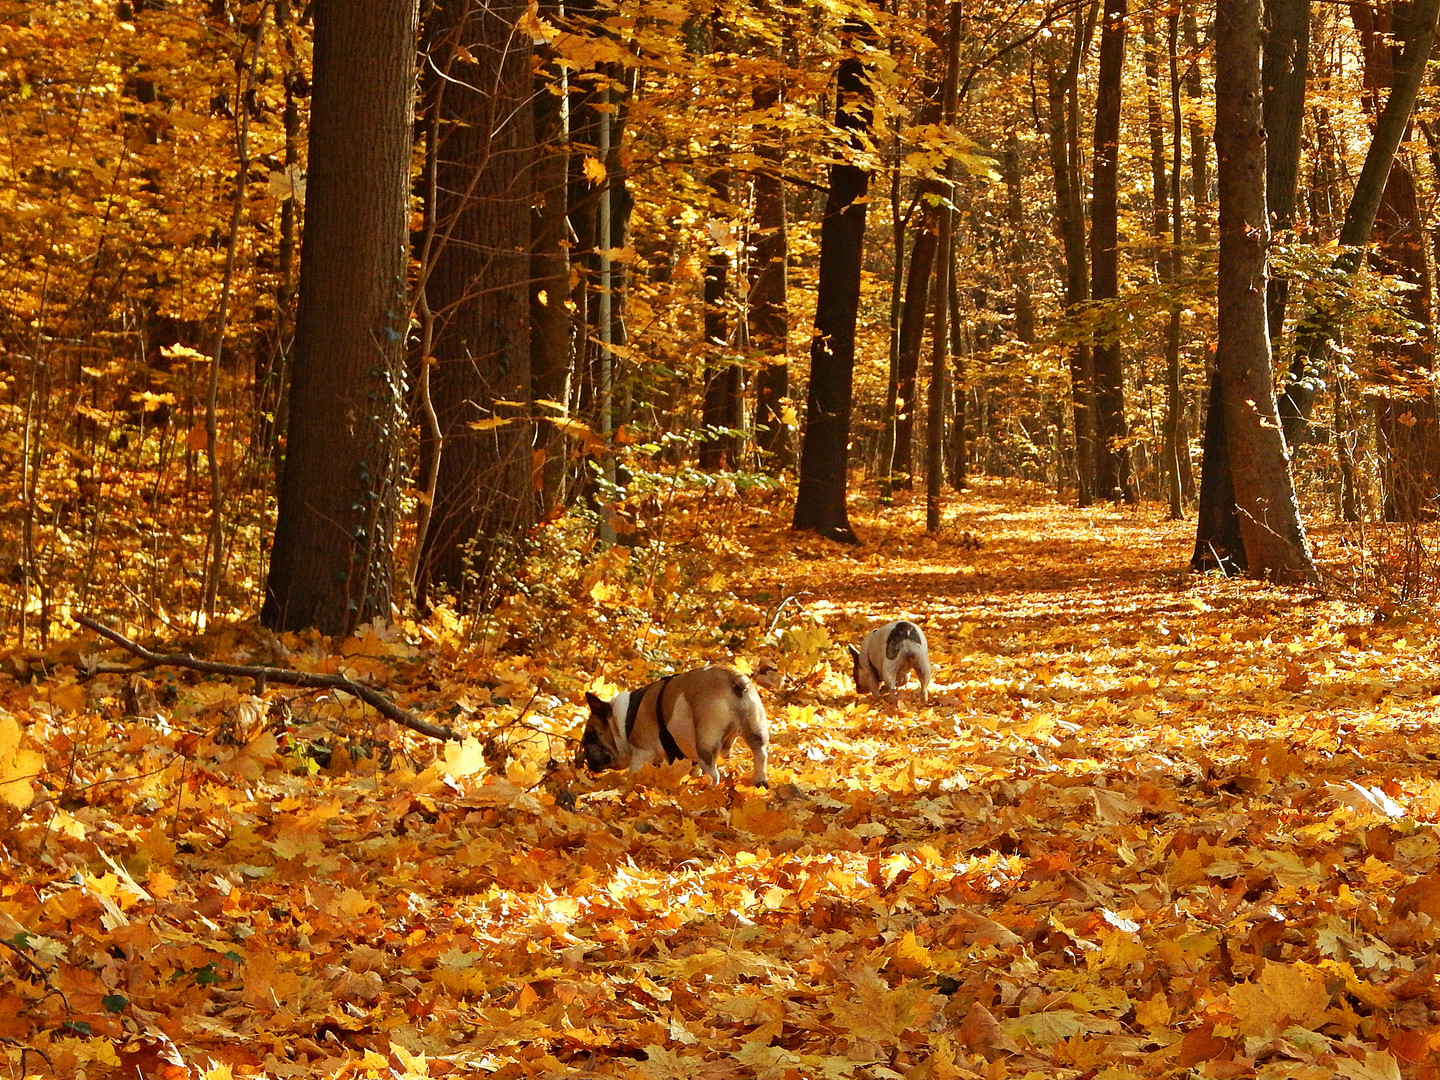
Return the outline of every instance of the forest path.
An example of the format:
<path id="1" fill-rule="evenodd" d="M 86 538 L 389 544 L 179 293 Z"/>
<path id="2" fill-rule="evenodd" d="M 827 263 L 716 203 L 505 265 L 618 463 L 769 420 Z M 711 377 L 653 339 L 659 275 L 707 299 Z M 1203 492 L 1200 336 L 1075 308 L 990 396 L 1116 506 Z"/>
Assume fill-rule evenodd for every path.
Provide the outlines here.
<path id="1" fill-rule="evenodd" d="M 1440 744 L 1434 615 L 1416 610 L 1377 624 L 1355 603 L 1188 573 L 1188 528 L 1152 508 L 1073 510 L 1034 486 L 987 484 L 947 500 L 944 532 L 927 538 L 919 502 L 879 510 L 856 492 L 854 521 L 866 544 L 852 549 L 789 531 L 783 505 L 671 504 L 671 547 L 584 553 L 565 613 L 537 591 L 567 633 L 527 654 L 474 648 L 441 619 L 334 643 L 285 638 L 295 664 L 371 676 L 409 708 L 453 721 L 474 740 L 447 750 L 381 724 L 353 702 L 154 671 L 78 678 L 80 638 L 42 659 L 14 653 L 0 669 L 0 771 L 41 768 L 34 805 L 0 809 L 0 998 L 0 1050 L 23 1074 L 158 1075 L 172 1057 L 205 1077 L 622 1077 L 634 1080 L 848 1077 L 960 1080 L 1280 1076 L 1432 1080 L 1440 1066 Z M 566 758 L 587 687 L 725 658 L 754 666 L 773 725 L 771 789 L 750 789 L 745 748 L 710 788 L 680 763 L 629 777 L 580 773 Z M 927 627 L 937 676 L 931 703 L 858 699 L 841 648 L 871 624 L 905 613 Z M 255 646 L 242 626 L 203 643 L 228 659 Z"/>

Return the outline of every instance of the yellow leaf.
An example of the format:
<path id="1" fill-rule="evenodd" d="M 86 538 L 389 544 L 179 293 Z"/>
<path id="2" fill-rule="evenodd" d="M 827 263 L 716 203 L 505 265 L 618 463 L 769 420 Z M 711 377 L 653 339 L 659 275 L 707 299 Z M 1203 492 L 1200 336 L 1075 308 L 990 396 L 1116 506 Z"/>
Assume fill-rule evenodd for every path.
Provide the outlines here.
<path id="1" fill-rule="evenodd" d="M 1148 999 L 1135 1003 L 1135 1015 L 1137 1023 L 1149 1030 L 1162 1030 L 1168 1028 L 1172 1018 L 1173 1010 L 1166 996 L 1162 993 L 1158 993 Z"/>
<path id="2" fill-rule="evenodd" d="M 0 800 L 18 809 L 24 809 L 30 805 L 34 797 L 32 782 L 41 772 L 44 762 L 43 755 L 35 751 L 21 748 L 21 731 L 18 723 L 12 716 L 0 716 Z"/>
<path id="3" fill-rule="evenodd" d="M 447 743 L 445 749 L 445 763 L 446 769 L 452 777 L 460 778 L 480 772 L 485 766 L 481 744 L 477 738 L 470 736 L 460 743 L 452 742 Z"/>
<path id="4" fill-rule="evenodd" d="M 491 417 L 486 419 L 471 421 L 467 425 L 470 429 L 480 431 L 490 430 L 498 428 L 512 422 L 514 418 L 510 417 Z"/>
<path id="5" fill-rule="evenodd" d="M 582 167 L 585 178 L 594 186 L 605 182 L 608 174 L 605 165 L 596 158 L 587 156 L 584 161 Z"/>

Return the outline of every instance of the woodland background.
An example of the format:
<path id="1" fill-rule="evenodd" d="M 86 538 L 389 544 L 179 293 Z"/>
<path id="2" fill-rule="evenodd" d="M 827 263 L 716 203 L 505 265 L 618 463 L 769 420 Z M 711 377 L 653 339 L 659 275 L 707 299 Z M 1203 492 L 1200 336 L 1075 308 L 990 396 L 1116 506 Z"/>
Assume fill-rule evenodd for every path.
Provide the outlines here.
<path id="1" fill-rule="evenodd" d="M 539 4 L 0 0 L 0 994 L 0 1051 L 14 1076 L 1007 1076 L 1434 1076 L 1440 1069 L 1440 851 L 1434 744 L 1437 442 L 1431 373 L 1437 155 L 1431 56 L 1440 4 L 1028 3 Z M 638 783 L 577 773 L 571 758 L 582 697 L 704 662 L 736 663 L 761 685 L 776 732 L 771 793 L 655 769 Z M 1307 565 L 1288 588 L 1228 575 L 1268 570 L 1205 515 L 1202 477 L 1241 477 L 1253 462 L 1210 446 L 1235 286 L 1265 301 L 1264 394 Z M 1263 290 L 1225 271 L 1219 158 L 1240 58 L 1251 64 L 1272 152 L 1248 183 L 1266 214 L 1243 229 L 1275 276 Z M 925 624 L 938 674 L 933 702 L 856 700 L 839 645 L 897 614 Z M 162 650 L 249 669 L 223 676 L 131 654 L 76 622 L 84 615 Z M 455 735 L 433 740 L 371 706 L 378 697 Z M 287 688 L 260 667 L 349 683 Z M 1215 47 L 1248 24 L 1256 49 Z"/>

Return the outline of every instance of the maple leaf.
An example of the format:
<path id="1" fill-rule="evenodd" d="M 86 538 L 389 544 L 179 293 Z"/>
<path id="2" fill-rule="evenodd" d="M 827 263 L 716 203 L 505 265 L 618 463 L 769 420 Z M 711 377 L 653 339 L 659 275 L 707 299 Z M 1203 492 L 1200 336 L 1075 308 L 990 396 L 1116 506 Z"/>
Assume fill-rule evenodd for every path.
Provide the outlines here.
<path id="1" fill-rule="evenodd" d="M 872 967 L 860 967 L 847 975 L 853 991 L 843 1000 L 833 1003 L 832 1008 L 836 1019 L 849 1033 L 866 1042 L 889 1045 L 899 1042 L 904 1035 L 924 1027 L 944 1004 L 944 998 L 917 980 L 905 980 L 892 989 Z"/>

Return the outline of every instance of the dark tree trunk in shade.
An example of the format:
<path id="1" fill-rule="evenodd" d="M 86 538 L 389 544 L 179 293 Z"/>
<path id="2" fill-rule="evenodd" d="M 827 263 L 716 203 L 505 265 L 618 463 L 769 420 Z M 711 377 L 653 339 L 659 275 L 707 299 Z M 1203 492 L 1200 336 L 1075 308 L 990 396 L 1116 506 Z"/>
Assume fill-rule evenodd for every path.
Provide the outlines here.
<path id="1" fill-rule="evenodd" d="M 782 147 L 771 141 L 758 151 L 768 167 L 754 175 L 753 275 L 748 298 L 748 328 L 752 347 L 761 357 L 761 366 L 755 380 L 755 404 L 754 423 L 757 444 L 762 456 L 762 467 L 774 472 L 787 465 L 792 451 L 789 438 L 790 427 L 783 417 L 784 400 L 789 393 L 787 260 L 788 242 L 784 189 L 778 171 L 783 160 Z M 780 83 L 768 80 L 757 85 L 752 94 L 756 110 L 774 109 L 781 101 Z"/>
<path id="2" fill-rule="evenodd" d="M 849 522 L 846 500 L 856 323 L 858 312 L 869 173 L 858 165 L 840 161 L 829 168 L 830 182 L 821 228 L 815 331 L 811 347 L 811 369 L 800 465 L 799 488 L 793 521 L 795 529 L 810 530 L 843 542 L 857 542 Z M 873 95 L 862 58 L 854 52 L 847 52 L 838 71 L 836 122 L 841 129 L 853 132 L 856 149 L 873 124 Z M 874 32 L 861 21 L 849 20 L 841 33 L 847 44 L 863 48 Z"/>
<path id="3" fill-rule="evenodd" d="M 728 246 L 713 234 L 704 272 L 703 323 L 705 357 L 702 420 L 706 428 L 736 430 L 742 425 L 742 370 L 733 360 L 734 351 L 727 305 L 731 261 Z M 735 435 L 707 436 L 700 444 L 699 461 L 701 467 L 712 472 L 735 467 L 739 441 Z M 729 225 L 730 177 L 728 170 L 716 170 L 707 180 L 711 195 L 711 221 Z"/>
<path id="4" fill-rule="evenodd" d="M 394 539 L 408 308 L 406 276 L 417 0 L 317 0 L 314 10 L 314 61 L 309 144 L 308 200 L 302 245 L 299 305 L 290 398 L 293 404 L 274 541 L 261 618 L 265 626 L 286 631 L 312 627 L 329 634 L 346 633 L 362 622 L 391 615 Z"/>
<path id="5" fill-rule="evenodd" d="M 1219 252 L 1216 375 L 1212 388 L 1211 417 L 1222 411 L 1226 454 L 1205 457 L 1200 516 L 1192 565 L 1203 562 L 1234 527 L 1223 518 L 1236 517 L 1247 574 L 1283 583 L 1315 581 L 1316 573 L 1299 515 L 1285 443 L 1280 431 L 1274 391 L 1266 307 L 1267 249 L 1270 236 L 1265 198 L 1266 169 L 1260 69 L 1261 40 L 1260 0 L 1219 0 L 1216 16 L 1216 149 L 1219 166 Z M 1234 494 L 1229 504 L 1206 499 L 1206 489 L 1224 486 L 1210 472 L 1227 467 Z M 1220 436 L 1207 431 L 1206 446 L 1213 447 Z"/>
<path id="6" fill-rule="evenodd" d="M 527 9 L 523 0 L 480 5 L 477 0 L 441 0 L 432 10 L 432 55 L 449 60 L 440 94 L 436 249 L 426 279 L 428 307 L 435 317 L 431 395 L 444 438 L 435 503 L 420 562 L 417 595 L 427 599 L 448 593 L 464 606 L 486 602 L 496 574 L 508 566 L 527 527 L 533 522 L 531 394 L 531 228 L 534 143 L 529 35 L 514 32 L 516 21 Z M 427 441 L 421 452 L 435 452 Z"/>
<path id="7" fill-rule="evenodd" d="M 1090 245 L 1091 271 L 1091 299 L 1101 303 L 1119 298 L 1118 217 L 1118 177 L 1122 79 L 1127 31 L 1127 0 L 1105 0 L 1101 23 L 1094 147 Z M 1124 390 L 1124 362 L 1117 333 L 1107 332 L 1093 345 L 1095 401 L 1095 495 L 1113 501 L 1137 502 L 1138 498 L 1130 464 Z"/>

